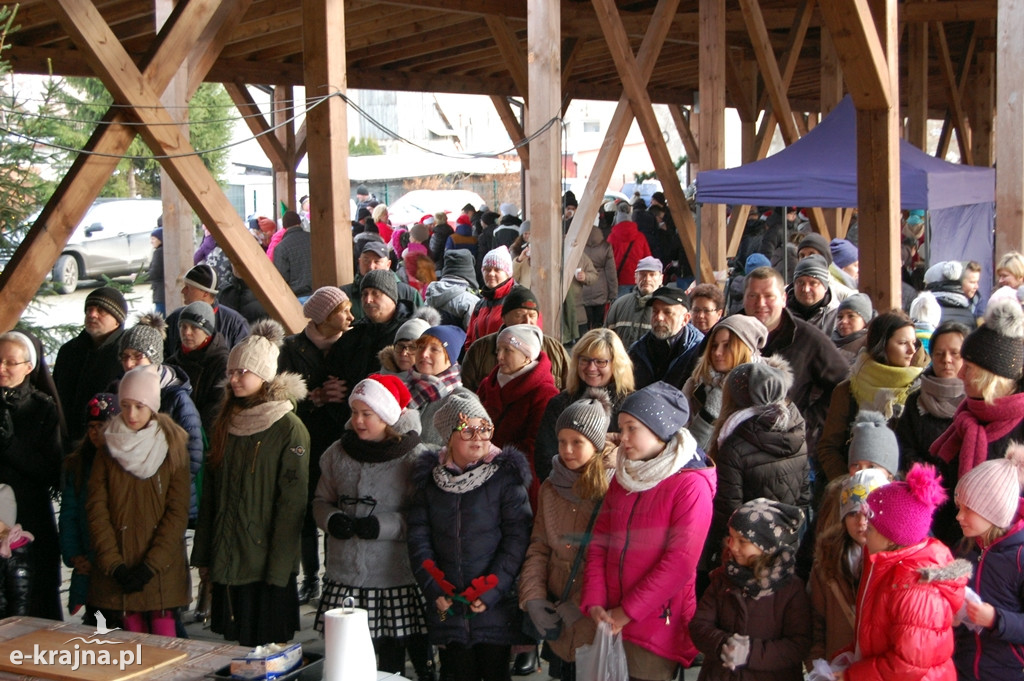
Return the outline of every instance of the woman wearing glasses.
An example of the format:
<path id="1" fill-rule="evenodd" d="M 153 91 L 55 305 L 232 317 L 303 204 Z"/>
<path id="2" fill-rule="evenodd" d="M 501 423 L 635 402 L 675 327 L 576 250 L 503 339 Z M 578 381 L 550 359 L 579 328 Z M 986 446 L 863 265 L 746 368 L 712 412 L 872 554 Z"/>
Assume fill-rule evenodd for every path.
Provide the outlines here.
<path id="1" fill-rule="evenodd" d="M 447 397 L 433 418 L 435 428 L 447 437 L 447 445 L 423 454 L 414 465 L 412 481 L 416 494 L 407 517 L 407 542 L 413 573 L 427 601 L 427 624 L 430 642 L 443 647 L 440 652 L 441 677 L 447 681 L 508 681 L 510 674 L 509 659 L 512 643 L 519 640 L 520 615 L 516 598 L 516 582 L 529 542 L 532 518 L 526 487 L 531 477 L 525 455 L 510 446 L 500 449 L 490 441 L 495 431 L 487 411 L 472 392 L 459 387 Z"/>
<path id="2" fill-rule="evenodd" d="M 50 490 L 59 487 L 61 467 L 61 449 L 58 413 L 54 400 L 36 389 L 28 379 L 39 359 L 32 341 L 22 333 L 11 331 L 0 335 L 0 482 L 10 485 L 14 492 L 18 508 L 17 522 L 35 537 L 31 560 L 33 587 L 28 615 L 62 620 L 59 596 L 60 578 L 60 558 L 56 523 L 52 506 Z"/>
<path id="3" fill-rule="evenodd" d="M 403 673 L 407 649 L 420 681 L 432 681 L 433 663 L 428 641 L 423 596 L 413 577 L 406 546 L 406 525 L 402 514 L 412 494 L 411 473 L 413 462 L 427 450 L 420 438 L 420 413 L 410 407 L 410 392 L 397 376 L 373 374 L 355 385 L 348 399 L 352 416 L 340 438 L 321 457 L 321 473 L 313 502 L 313 512 L 318 526 L 329 534 L 324 588 L 314 626 L 323 633 L 325 611 L 341 606 L 346 598 L 353 598 L 357 607 L 365 609 L 380 671 Z"/>
<path id="4" fill-rule="evenodd" d="M 251 334 L 230 351 L 227 370 L 229 389 L 213 431 L 191 561 L 213 585 L 211 630 L 247 646 L 290 640 L 299 626 L 297 582 L 302 524 L 306 508 L 310 436 L 295 411 L 295 402 L 306 397 L 306 385 L 298 375 L 276 370 L 284 331 L 278 323 L 266 319 L 253 325 Z"/>
<path id="5" fill-rule="evenodd" d="M 618 335 L 608 328 L 598 328 L 585 333 L 573 347 L 566 389 L 551 399 L 545 411 L 538 430 L 535 446 L 535 457 L 538 482 L 541 483 L 547 479 L 552 469 L 553 459 L 558 453 L 556 424 L 560 415 L 573 403 L 584 398 L 590 389 L 597 388 L 605 390 L 612 405 L 611 430 L 617 434 L 617 407 L 634 389 L 633 367 L 627 352 Z"/>

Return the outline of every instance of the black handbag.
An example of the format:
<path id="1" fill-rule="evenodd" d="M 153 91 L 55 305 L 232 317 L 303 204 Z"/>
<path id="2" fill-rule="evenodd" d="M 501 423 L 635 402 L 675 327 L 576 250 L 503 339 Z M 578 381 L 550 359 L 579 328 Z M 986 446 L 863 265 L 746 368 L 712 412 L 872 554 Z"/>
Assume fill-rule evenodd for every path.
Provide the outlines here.
<path id="1" fill-rule="evenodd" d="M 561 596 L 557 603 L 565 602 L 568 598 L 582 562 L 588 545 L 592 536 L 592 530 L 603 501 L 603 499 L 596 504 L 589 521 L 578 552 L 575 558 L 567 581 Z M 527 611 L 523 616 L 521 622 L 521 632 L 526 636 L 535 641 L 550 640 L 555 640 L 561 636 L 562 626 L 561 620 L 555 629 L 542 632 L 538 630 Z"/>

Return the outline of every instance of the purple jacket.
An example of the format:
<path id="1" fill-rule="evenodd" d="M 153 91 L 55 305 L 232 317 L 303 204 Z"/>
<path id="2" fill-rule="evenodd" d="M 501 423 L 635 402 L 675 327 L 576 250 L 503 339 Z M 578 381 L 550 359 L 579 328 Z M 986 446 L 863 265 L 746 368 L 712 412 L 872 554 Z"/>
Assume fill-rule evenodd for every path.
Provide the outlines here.
<path id="1" fill-rule="evenodd" d="M 586 558 L 581 608 L 586 614 L 593 605 L 611 609 L 621 605 L 632 621 L 624 627 L 622 637 L 660 656 L 688 665 L 698 653 L 689 634 L 688 625 L 696 610 L 695 582 L 697 565 L 709 530 L 717 478 L 715 468 L 684 468 L 644 492 L 629 493 L 613 479 L 598 518 Z"/>
<path id="2" fill-rule="evenodd" d="M 1018 678 L 1024 665 L 1024 499 L 1019 506 L 1016 521 L 1006 534 L 982 551 L 977 544 L 966 558 L 972 563 L 974 570 L 968 585 L 986 602 L 994 606 L 996 613 L 995 626 L 976 634 L 963 626 L 955 627 L 954 661 L 959 679 L 1003 679 Z"/>

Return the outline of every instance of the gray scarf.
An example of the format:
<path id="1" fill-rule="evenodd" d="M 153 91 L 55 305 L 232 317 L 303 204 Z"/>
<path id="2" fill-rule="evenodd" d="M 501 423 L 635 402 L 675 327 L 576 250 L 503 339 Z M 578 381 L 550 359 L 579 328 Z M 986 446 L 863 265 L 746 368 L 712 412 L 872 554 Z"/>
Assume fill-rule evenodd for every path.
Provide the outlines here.
<path id="1" fill-rule="evenodd" d="M 548 478 L 559 496 L 573 504 L 578 504 L 582 501 L 576 494 L 574 490 L 574 486 L 580 475 L 579 471 L 573 471 L 566 467 L 559 456 L 555 455 L 552 459 L 552 469 Z"/>
<path id="2" fill-rule="evenodd" d="M 943 419 L 952 419 L 958 407 L 965 397 L 965 390 L 962 380 L 957 377 L 947 378 L 939 378 L 930 372 L 920 375 L 920 391 L 918 399 L 918 408 L 922 416 L 926 414 Z"/>

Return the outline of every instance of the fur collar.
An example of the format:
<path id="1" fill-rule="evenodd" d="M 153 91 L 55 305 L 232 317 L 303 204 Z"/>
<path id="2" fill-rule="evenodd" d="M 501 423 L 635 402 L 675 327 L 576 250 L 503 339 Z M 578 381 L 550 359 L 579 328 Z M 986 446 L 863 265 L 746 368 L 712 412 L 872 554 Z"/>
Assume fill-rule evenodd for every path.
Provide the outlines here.
<path id="1" fill-rule="evenodd" d="M 523 486 L 529 486 L 531 479 L 530 467 L 525 455 L 518 449 L 510 445 L 505 445 L 491 463 L 502 469 L 510 471 Z M 441 448 L 432 446 L 420 454 L 413 465 L 412 474 L 412 480 L 416 489 L 422 490 L 433 484 L 432 479 L 432 470 L 439 464 Z"/>
<path id="2" fill-rule="evenodd" d="M 973 569 L 971 563 L 964 559 L 956 559 L 945 565 L 937 566 L 922 567 L 917 570 L 920 575 L 920 582 L 925 583 L 948 582 L 971 577 Z"/>

